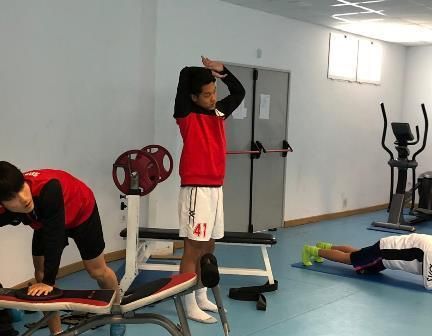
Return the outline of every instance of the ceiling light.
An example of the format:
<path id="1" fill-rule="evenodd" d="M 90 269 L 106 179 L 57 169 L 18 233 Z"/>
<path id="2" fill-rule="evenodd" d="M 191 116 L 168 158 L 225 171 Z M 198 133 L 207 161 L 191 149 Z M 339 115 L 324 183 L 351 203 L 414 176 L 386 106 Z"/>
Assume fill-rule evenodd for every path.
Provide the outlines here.
<path id="1" fill-rule="evenodd" d="M 407 24 L 400 24 L 385 22 L 370 21 L 368 22 L 354 22 L 342 24 L 337 27 L 341 30 L 356 34 L 368 36 L 373 38 L 390 42 L 401 43 L 406 43 L 406 44 L 418 42 L 432 43 L 432 30 L 417 25 Z"/>
<path id="2" fill-rule="evenodd" d="M 336 4 L 331 6 L 351 6 L 356 9 L 358 8 L 361 11 L 355 11 L 347 13 L 333 14 L 332 17 L 337 20 L 348 23 L 353 21 L 346 17 L 352 16 L 377 14 L 375 15 L 385 16 L 385 15 L 382 10 L 376 10 L 360 5 L 375 2 L 381 2 L 384 0 L 375 0 L 360 2 L 353 2 L 342 0 L 336 0 L 340 2 L 341 3 L 340 4 Z"/>
<path id="3" fill-rule="evenodd" d="M 346 6 L 363 7 L 359 5 L 373 3 L 377 3 L 387 1 L 385 0 L 376 0 L 357 2 L 353 2 L 342 0 L 335 0 L 341 3 L 337 4 L 330 5 L 334 7 Z"/>

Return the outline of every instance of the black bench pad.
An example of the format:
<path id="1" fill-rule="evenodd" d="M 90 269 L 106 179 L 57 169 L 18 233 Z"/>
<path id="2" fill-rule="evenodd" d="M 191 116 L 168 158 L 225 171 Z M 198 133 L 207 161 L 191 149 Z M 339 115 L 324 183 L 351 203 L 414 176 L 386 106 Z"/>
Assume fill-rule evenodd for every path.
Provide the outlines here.
<path id="1" fill-rule="evenodd" d="M 265 233 L 256 233 L 234 232 L 225 232 L 224 237 L 216 241 L 219 242 L 241 244 L 273 245 L 275 245 L 277 242 L 276 238 L 271 234 Z M 179 236 L 179 230 L 177 229 L 144 228 L 140 226 L 139 231 L 139 239 L 150 239 L 173 240 L 183 240 Z M 120 233 L 120 237 L 127 238 L 127 230 L 123 229 Z"/>

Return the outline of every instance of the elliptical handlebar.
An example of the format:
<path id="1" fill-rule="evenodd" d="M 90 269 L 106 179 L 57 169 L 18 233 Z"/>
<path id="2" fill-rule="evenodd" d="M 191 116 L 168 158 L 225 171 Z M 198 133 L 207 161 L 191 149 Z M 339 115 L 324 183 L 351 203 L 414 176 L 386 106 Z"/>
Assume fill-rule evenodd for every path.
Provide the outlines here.
<path id="1" fill-rule="evenodd" d="M 412 145 L 414 145 L 418 143 L 420 138 L 419 137 L 419 126 L 417 125 L 415 126 L 416 134 L 416 140 L 411 142 L 407 142 L 407 144 L 411 146 Z"/>
<path id="2" fill-rule="evenodd" d="M 424 119 L 425 123 L 425 127 L 424 132 L 422 146 L 413 154 L 412 159 L 413 160 L 415 160 L 416 156 L 422 152 L 425 148 L 427 140 L 428 128 L 428 119 L 426 110 L 424 102 L 423 104 L 422 102 L 421 106 Z M 418 126 L 415 127 L 418 128 Z"/>
<path id="3" fill-rule="evenodd" d="M 384 149 L 387 153 L 389 153 L 391 161 L 392 160 L 394 160 L 394 157 L 392 151 L 387 147 L 385 143 L 387 128 L 387 119 L 384 104 L 382 101 L 380 104 L 383 118 L 384 120 L 384 124 L 382 136 L 381 144 Z"/>

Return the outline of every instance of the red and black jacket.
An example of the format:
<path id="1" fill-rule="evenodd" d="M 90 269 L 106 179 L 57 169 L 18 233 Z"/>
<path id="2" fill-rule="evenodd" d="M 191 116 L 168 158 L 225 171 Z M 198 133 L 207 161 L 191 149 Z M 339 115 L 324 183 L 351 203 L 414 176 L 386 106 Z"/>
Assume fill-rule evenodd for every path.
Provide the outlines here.
<path id="1" fill-rule="evenodd" d="M 44 268 L 44 277 L 43 282 L 50 285 L 54 284 L 59 267 L 65 240 L 67 235 L 66 230 L 72 229 L 84 223 L 91 215 L 96 203 L 93 193 L 85 184 L 68 173 L 60 170 L 43 169 L 41 170 L 35 170 L 24 173 L 24 180 L 29 185 L 35 207 L 32 213 L 28 214 L 16 213 L 8 211 L 0 205 L 0 227 L 8 224 L 15 225 L 22 223 L 30 226 L 36 230 L 42 230 L 44 241 L 44 255 L 45 259 Z"/>
<path id="2" fill-rule="evenodd" d="M 225 67 L 222 73 L 228 75 L 221 80 L 228 86 L 230 94 L 223 99 L 217 102 L 215 110 L 207 110 L 196 105 L 191 99 L 189 80 L 191 67 L 186 67 L 181 70 L 179 80 L 175 102 L 174 116 L 179 127 L 183 142 L 183 147 L 180 160 L 179 172 L 182 186 L 222 186 L 225 176 L 226 154 L 226 141 L 224 125 L 224 120 L 230 116 L 240 104 L 244 98 L 245 91 L 242 85 L 234 75 L 229 71 Z"/>

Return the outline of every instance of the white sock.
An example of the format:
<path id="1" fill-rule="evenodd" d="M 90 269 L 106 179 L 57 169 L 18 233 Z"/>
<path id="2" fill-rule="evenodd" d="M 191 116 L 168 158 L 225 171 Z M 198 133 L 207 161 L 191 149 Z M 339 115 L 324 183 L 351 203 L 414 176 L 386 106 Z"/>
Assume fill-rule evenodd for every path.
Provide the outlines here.
<path id="1" fill-rule="evenodd" d="M 203 287 L 195 291 L 196 295 L 196 299 L 198 307 L 203 310 L 208 311 L 214 312 L 218 312 L 218 310 L 217 305 L 210 301 L 207 296 L 207 287 Z"/>
<path id="2" fill-rule="evenodd" d="M 211 324 L 212 323 L 216 323 L 217 319 L 201 310 L 197 303 L 195 296 L 195 292 L 192 292 L 192 293 L 185 295 L 184 298 L 186 314 L 189 319 L 194 320 L 198 322 Z"/>

